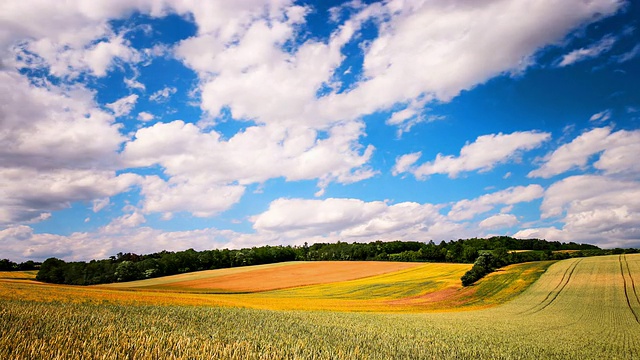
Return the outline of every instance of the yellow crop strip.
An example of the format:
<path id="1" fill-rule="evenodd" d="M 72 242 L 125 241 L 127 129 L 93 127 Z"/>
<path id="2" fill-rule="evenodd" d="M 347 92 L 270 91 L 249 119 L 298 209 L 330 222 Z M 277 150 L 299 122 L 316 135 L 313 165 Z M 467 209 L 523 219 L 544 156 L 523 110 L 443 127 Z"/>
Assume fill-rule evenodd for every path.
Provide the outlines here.
<path id="1" fill-rule="evenodd" d="M 37 270 L 33 271 L 32 270 L 28 271 L 6 271 L 0 272 L 0 279 L 9 279 L 30 280 L 35 280 L 37 274 Z"/>

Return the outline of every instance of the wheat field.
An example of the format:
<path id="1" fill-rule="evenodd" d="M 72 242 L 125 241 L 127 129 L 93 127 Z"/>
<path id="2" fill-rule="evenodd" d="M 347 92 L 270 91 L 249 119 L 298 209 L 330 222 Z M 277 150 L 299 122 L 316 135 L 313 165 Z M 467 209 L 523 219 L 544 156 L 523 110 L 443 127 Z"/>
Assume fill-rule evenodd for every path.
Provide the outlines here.
<path id="1" fill-rule="evenodd" d="M 0 358 L 9 359 L 392 359 L 640 359 L 640 288 L 640 255 L 609 256 L 566 260 L 547 265 L 543 274 L 522 292 L 519 282 L 536 271 L 531 265 L 506 269 L 484 279 L 466 294 L 468 302 L 429 312 L 419 312 L 419 306 L 428 307 L 429 294 L 438 293 L 444 302 L 452 291 L 447 280 L 435 286 L 439 290 L 408 297 L 391 299 L 379 287 L 381 302 L 408 302 L 412 305 L 398 304 L 399 312 L 363 312 L 356 308 L 339 311 L 317 310 L 265 310 L 198 303 L 206 294 L 129 291 L 42 285 L 25 280 L 0 282 Z M 300 297 L 314 295 L 322 285 L 273 291 L 272 300 Z M 349 286 L 339 283 L 326 300 L 347 301 Z M 361 280 L 353 280 L 353 303 L 366 302 Z M 383 275 L 373 283 L 384 284 L 385 277 L 401 279 L 417 267 Z M 231 296 L 265 296 L 266 292 L 252 294 L 236 294 Z M 494 304 L 484 303 L 491 298 Z"/>

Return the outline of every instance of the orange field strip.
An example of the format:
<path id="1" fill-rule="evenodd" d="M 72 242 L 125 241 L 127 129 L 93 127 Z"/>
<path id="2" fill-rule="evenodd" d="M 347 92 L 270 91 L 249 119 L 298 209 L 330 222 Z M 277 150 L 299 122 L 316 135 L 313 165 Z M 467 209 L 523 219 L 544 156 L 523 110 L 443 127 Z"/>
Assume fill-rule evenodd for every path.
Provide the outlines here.
<path id="1" fill-rule="evenodd" d="M 146 289 L 156 289 L 182 291 L 239 293 L 246 292 L 257 292 L 310 285 L 325 284 L 362 278 L 398 271 L 420 266 L 420 263 L 382 262 L 370 261 L 365 262 L 323 261 L 321 262 L 308 262 L 292 263 L 285 267 L 269 267 L 219 276 L 215 276 L 215 271 L 211 272 L 214 276 L 156 285 L 145 286 Z"/>
<path id="2" fill-rule="evenodd" d="M 218 277 L 270 268 L 274 268 L 296 264 L 298 262 L 284 262 L 280 263 L 277 263 L 249 266 L 216 269 L 212 270 L 205 270 L 161 277 L 134 281 L 96 285 L 93 287 L 126 289 L 129 288 L 157 288 L 161 286 L 178 282 Z"/>

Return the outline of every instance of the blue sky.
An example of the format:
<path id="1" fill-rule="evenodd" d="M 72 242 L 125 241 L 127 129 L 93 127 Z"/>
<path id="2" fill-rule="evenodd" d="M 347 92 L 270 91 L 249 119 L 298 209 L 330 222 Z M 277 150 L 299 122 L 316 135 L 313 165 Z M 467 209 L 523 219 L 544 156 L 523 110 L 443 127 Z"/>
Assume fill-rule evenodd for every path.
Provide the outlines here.
<path id="1" fill-rule="evenodd" d="M 118 252 L 148 253 L 157 251 L 345 241 L 403 240 L 436 241 L 497 235 L 592 243 L 605 247 L 640 247 L 640 88 L 640 6 L 635 2 L 614 0 L 462 1 L 308 1 L 272 0 L 218 1 L 159 0 L 68 2 L 8 0 L 0 17 L 0 246 L 1 258 L 42 260 L 54 256 L 70 260 L 102 259 Z"/>

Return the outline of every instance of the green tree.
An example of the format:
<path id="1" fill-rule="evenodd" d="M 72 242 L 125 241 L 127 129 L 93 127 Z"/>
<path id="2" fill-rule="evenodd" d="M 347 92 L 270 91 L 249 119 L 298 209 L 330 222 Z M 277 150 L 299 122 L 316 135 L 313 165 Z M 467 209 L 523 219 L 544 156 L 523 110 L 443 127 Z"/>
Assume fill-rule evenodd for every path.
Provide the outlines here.
<path id="1" fill-rule="evenodd" d="M 142 276 L 142 274 L 136 265 L 131 261 L 125 260 L 120 263 L 117 267 L 115 271 L 116 280 L 119 282 L 130 281 L 140 279 Z"/>

